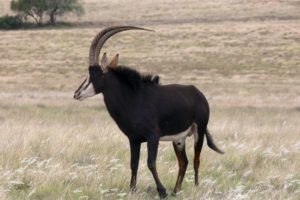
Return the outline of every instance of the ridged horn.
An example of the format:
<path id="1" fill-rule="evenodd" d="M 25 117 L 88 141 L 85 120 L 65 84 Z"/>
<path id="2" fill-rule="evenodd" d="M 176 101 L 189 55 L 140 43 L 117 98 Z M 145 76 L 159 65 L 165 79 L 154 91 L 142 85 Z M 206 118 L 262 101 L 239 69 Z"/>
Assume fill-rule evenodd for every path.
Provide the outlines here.
<path id="1" fill-rule="evenodd" d="M 90 47 L 89 58 L 89 66 L 94 66 L 99 65 L 99 57 L 101 49 L 104 44 L 109 38 L 115 34 L 123 31 L 132 30 L 137 30 L 154 31 L 152 30 L 143 28 L 132 26 L 112 26 L 114 27 L 110 27 L 106 28 L 97 34 L 94 38 L 92 42 Z"/>

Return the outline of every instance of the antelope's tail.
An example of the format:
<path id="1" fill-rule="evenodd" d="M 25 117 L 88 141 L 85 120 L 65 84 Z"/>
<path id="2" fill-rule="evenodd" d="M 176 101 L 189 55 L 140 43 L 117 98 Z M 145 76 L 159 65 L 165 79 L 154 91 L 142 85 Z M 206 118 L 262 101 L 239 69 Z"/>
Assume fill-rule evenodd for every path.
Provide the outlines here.
<path id="1" fill-rule="evenodd" d="M 208 146 L 213 150 L 221 154 L 224 154 L 224 152 L 217 147 L 213 140 L 212 136 L 209 132 L 207 128 L 206 127 L 205 133 Z"/>

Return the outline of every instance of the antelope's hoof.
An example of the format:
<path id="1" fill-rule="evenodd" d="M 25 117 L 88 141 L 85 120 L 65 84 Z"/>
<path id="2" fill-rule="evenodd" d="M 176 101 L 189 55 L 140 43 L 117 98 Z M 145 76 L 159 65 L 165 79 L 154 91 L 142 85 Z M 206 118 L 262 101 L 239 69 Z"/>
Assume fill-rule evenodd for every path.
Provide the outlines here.
<path id="1" fill-rule="evenodd" d="M 173 191 L 171 195 L 174 197 L 176 197 L 179 192 L 180 191 Z"/>
<path id="2" fill-rule="evenodd" d="M 161 199 L 167 199 L 168 195 L 167 193 L 159 193 L 160 200 Z"/>
<path id="3" fill-rule="evenodd" d="M 133 193 L 134 193 L 138 190 L 137 189 L 136 187 L 132 187 L 131 189 L 130 187 L 130 192 Z"/>
<path id="4" fill-rule="evenodd" d="M 174 197 L 175 197 L 179 194 L 182 193 L 182 190 L 174 190 L 171 195 Z"/>

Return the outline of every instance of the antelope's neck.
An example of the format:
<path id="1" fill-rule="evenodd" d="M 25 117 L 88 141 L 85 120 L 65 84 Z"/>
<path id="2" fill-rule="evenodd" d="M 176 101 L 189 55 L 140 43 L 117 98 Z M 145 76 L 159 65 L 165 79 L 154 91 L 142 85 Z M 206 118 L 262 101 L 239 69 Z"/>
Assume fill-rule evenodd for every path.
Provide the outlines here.
<path id="1" fill-rule="evenodd" d="M 134 95 L 130 88 L 127 88 L 127 86 L 119 80 L 116 76 L 112 74 L 108 74 L 107 78 L 105 82 L 105 88 L 103 91 L 104 101 L 108 111 L 112 117 L 117 123 L 119 126 L 119 123 L 125 122 L 129 112 L 133 109 L 134 109 Z"/>

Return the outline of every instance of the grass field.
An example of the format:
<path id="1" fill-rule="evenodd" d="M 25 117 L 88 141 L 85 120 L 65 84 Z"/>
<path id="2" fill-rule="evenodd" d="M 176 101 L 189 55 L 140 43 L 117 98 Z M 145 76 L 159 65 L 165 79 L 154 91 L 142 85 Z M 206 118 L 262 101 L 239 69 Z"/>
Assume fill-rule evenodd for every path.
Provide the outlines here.
<path id="1" fill-rule="evenodd" d="M 129 143 L 109 116 L 100 95 L 79 103 L 72 99 L 73 94 L 87 73 L 87 56 L 90 43 L 94 35 L 105 26 L 120 24 L 138 25 L 156 30 L 155 33 L 133 31 L 119 34 L 107 42 L 105 49 L 109 56 L 120 53 L 120 63 L 146 73 L 160 74 L 162 84 L 175 83 L 196 85 L 207 97 L 211 107 L 211 116 L 209 128 L 217 143 L 227 154 L 218 155 L 209 149 L 205 143 L 201 156 L 200 175 L 200 186 L 194 187 L 193 181 L 193 139 L 188 139 L 187 146 L 188 156 L 190 161 L 181 193 L 168 199 L 299 199 L 300 193 L 300 14 L 300 0 L 226 0 L 200 1 L 196 0 L 182 1 L 176 0 L 112 1 L 83 0 L 86 13 L 83 17 L 67 16 L 63 19 L 76 24 L 72 27 L 11 31 L 0 31 L 0 199 L 158 199 L 153 179 L 146 165 L 146 147 L 142 144 L 142 152 L 138 176 L 138 191 L 132 195 L 129 191 L 130 170 L 129 165 Z M 157 163 L 159 175 L 169 194 L 175 185 L 178 167 L 172 144 L 163 141 L 160 145 Z M 9 0 L 1 0 L 0 5 L 0 15 L 9 13 Z"/>

